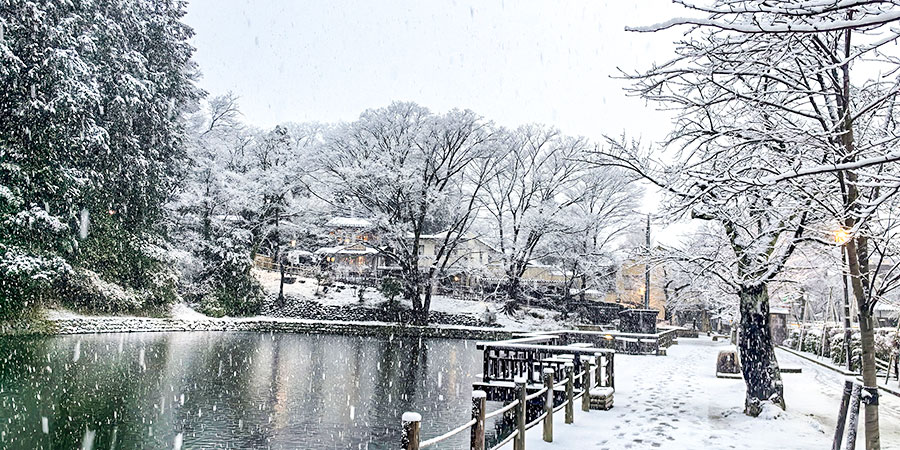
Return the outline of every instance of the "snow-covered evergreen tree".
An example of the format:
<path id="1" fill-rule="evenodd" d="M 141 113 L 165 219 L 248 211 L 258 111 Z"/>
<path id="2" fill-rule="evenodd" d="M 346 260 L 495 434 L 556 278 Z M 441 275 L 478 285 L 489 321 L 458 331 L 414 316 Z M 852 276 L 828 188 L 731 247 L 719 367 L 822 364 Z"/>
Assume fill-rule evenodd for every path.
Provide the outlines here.
<path id="1" fill-rule="evenodd" d="M 104 309 L 160 306 L 174 297 L 174 281 L 166 260 L 163 205 L 181 176 L 184 153 L 181 122 L 183 110 L 200 94 L 192 82 L 195 70 L 190 58 L 193 50 L 187 41 L 193 32 L 180 21 L 185 12 L 183 2 L 163 0 L 110 0 L 93 2 L 36 2 L 14 1 L 0 3 L 0 118 L 0 293 L 0 316 L 9 317 L 23 313 L 23 308 L 45 301 L 71 300 L 79 304 Z"/>

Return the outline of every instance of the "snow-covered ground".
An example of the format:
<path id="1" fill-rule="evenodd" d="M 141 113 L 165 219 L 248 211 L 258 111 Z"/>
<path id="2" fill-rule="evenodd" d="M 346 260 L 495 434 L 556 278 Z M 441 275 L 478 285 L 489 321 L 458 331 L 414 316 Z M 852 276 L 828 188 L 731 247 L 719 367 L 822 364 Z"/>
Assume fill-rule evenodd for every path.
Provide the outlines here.
<path id="1" fill-rule="evenodd" d="M 612 410 L 583 412 L 576 408 L 574 424 L 565 424 L 562 409 L 554 417 L 554 443 L 543 443 L 540 424 L 528 431 L 525 446 L 530 450 L 591 449 L 753 449 L 818 450 L 830 448 L 843 384 L 841 375 L 785 352 L 778 352 L 779 362 L 787 366 L 802 367 L 802 374 L 783 374 L 788 410 L 773 418 L 749 418 L 742 413 L 744 385 L 742 380 L 715 378 L 715 361 L 718 351 L 728 345 L 703 337 L 699 339 L 679 339 L 679 344 L 670 348 L 667 357 L 617 355 L 615 405 Z M 900 398 L 884 394 L 881 398 L 880 414 L 882 449 L 900 449 Z M 865 448 L 860 438 L 856 448 Z M 511 443 L 503 449 L 512 449 Z"/>
<path id="2" fill-rule="evenodd" d="M 558 313 L 538 308 L 527 308 L 516 317 L 512 317 L 499 311 L 502 306 L 498 303 L 488 303 L 479 301 L 463 300 L 437 295 L 432 298 L 431 311 L 455 314 L 464 314 L 481 318 L 487 308 L 496 313 L 496 322 L 504 328 L 514 330 L 543 330 L 558 329 L 566 325 L 556 320 Z M 285 296 L 294 296 L 305 299 L 317 301 L 325 305 L 336 305 L 359 304 L 356 286 L 346 285 L 339 291 L 332 286 L 326 294 L 316 295 L 317 284 L 315 279 L 297 278 L 295 283 L 283 285 Z M 278 294 L 280 273 L 254 269 L 253 272 L 268 294 Z M 363 305 L 375 307 L 386 300 L 379 292 L 372 288 L 366 288 Z M 409 306 L 409 302 L 399 300 Z"/>

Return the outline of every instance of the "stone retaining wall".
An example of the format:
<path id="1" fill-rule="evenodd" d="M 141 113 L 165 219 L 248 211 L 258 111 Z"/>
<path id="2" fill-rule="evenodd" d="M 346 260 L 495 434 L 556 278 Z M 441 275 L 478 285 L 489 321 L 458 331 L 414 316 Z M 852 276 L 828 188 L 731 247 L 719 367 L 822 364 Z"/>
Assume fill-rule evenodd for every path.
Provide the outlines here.
<path id="1" fill-rule="evenodd" d="M 359 335 L 369 336 L 408 335 L 431 337 L 478 339 L 492 340 L 497 339 L 510 339 L 513 335 L 513 331 L 489 328 L 429 326 L 411 326 L 388 323 L 322 321 L 275 319 L 244 319 L 228 320 L 222 319 L 186 320 L 159 318 L 117 317 L 84 317 L 80 318 L 52 319 L 49 324 L 56 334 L 112 333 L 133 332 L 218 331 L 275 332 Z"/>
<path id="2" fill-rule="evenodd" d="M 414 317 L 412 312 L 409 308 L 398 306 L 390 307 L 384 302 L 380 307 L 361 304 L 327 305 L 317 301 L 290 296 L 285 297 L 285 305 L 279 305 L 275 296 L 269 296 L 264 300 L 260 314 L 266 317 L 304 319 L 319 321 L 338 321 L 404 323 L 411 323 Z M 499 327 L 499 325 L 487 323 L 475 316 L 464 314 L 454 314 L 436 311 L 429 311 L 429 323 L 469 327 Z"/>

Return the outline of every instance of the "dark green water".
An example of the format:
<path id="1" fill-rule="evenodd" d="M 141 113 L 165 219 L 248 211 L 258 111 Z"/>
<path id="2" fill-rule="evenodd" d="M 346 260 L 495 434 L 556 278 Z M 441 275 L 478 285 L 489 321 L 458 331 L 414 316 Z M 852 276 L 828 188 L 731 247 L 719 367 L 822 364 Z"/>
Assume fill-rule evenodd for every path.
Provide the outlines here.
<path id="1" fill-rule="evenodd" d="M 480 371 L 481 355 L 472 341 L 436 339 L 411 339 L 265 333 L 194 332 L 81 335 L 30 339 L 0 338 L 0 449 L 70 449 L 74 448 L 117 449 L 164 449 L 181 448 L 326 449 L 382 449 L 399 447 L 400 415 L 407 410 L 423 414 L 423 438 L 439 435 L 468 420 L 471 407 L 471 383 Z M 439 448 L 468 448 L 467 432 Z"/>

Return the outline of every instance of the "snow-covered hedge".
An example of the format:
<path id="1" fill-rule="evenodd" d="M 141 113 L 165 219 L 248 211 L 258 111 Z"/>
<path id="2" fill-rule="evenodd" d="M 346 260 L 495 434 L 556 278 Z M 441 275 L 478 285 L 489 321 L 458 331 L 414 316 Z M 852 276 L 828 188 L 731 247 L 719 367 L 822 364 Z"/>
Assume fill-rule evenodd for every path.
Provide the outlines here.
<path id="1" fill-rule="evenodd" d="M 791 348 L 829 358 L 837 365 L 846 365 L 846 354 L 844 340 L 844 331 L 841 325 L 829 325 L 824 327 L 820 324 L 812 324 L 790 329 L 789 338 L 785 340 L 784 345 Z M 886 360 L 894 353 L 900 351 L 900 335 L 895 328 L 877 328 L 875 334 L 876 358 Z M 862 351 L 861 346 L 860 335 L 859 331 L 853 331 L 851 337 L 852 369 L 857 370 Z M 823 346 L 823 332 L 825 344 Z"/>

